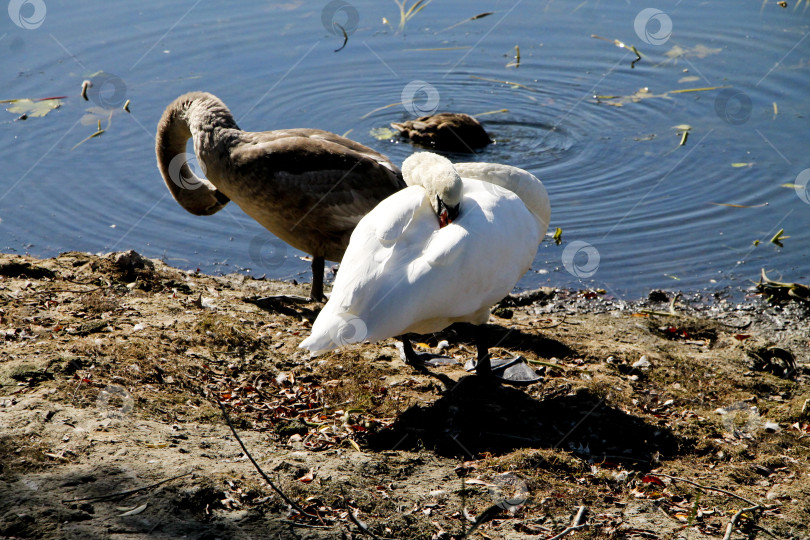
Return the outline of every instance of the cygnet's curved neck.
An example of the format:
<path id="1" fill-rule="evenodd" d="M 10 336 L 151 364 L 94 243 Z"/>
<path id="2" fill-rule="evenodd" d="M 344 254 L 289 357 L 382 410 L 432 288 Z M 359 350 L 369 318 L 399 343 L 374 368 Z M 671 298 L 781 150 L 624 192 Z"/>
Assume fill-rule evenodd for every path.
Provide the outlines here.
<path id="1" fill-rule="evenodd" d="M 209 215 L 218 211 L 229 201 L 228 197 L 219 191 L 207 180 L 196 175 L 188 165 L 186 146 L 188 139 L 193 137 L 194 149 L 201 167 L 205 170 L 205 158 L 215 157 L 220 158 L 228 155 L 217 147 L 224 143 L 218 135 L 224 130 L 238 131 L 238 127 L 229 110 L 222 101 L 210 94 L 195 91 L 179 97 L 166 108 L 158 125 L 156 139 L 156 153 L 158 165 L 164 180 L 174 199 L 186 210 L 196 215 Z"/>

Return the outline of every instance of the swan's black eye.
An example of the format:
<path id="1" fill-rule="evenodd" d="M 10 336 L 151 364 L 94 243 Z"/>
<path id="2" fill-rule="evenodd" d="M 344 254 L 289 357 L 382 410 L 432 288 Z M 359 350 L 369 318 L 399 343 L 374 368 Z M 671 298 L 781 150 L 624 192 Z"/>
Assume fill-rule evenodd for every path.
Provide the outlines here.
<path id="1" fill-rule="evenodd" d="M 448 216 L 452 222 L 459 214 L 460 208 L 460 203 L 452 207 L 445 204 L 445 203 L 437 194 L 437 206 L 440 214 L 446 211 Z"/>
<path id="2" fill-rule="evenodd" d="M 452 222 L 454 220 L 458 217 L 460 209 L 460 203 L 452 207 L 447 207 L 448 215 L 448 216 Z"/>

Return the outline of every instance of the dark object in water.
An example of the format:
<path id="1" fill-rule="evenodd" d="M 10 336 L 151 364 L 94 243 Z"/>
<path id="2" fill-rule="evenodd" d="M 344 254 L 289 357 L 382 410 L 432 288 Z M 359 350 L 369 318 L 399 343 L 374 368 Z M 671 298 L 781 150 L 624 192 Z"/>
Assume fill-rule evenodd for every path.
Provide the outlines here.
<path id="1" fill-rule="evenodd" d="M 403 137 L 407 138 L 420 145 L 437 150 L 472 153 L 477 149 L 485 146 L 493 142 L 479 122 L 471 116 L 463 113 L 449 113 L 445 112 L 421 117 L 417 119 L 400 123 L 391 123 L 392 127 L 398 130 Z"/>

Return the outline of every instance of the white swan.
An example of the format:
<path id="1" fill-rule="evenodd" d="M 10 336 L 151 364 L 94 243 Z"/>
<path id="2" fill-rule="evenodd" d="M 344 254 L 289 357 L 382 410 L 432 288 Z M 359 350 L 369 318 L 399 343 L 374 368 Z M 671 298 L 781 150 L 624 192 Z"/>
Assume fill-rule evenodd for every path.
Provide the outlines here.
<path id="1" fill-rule="evenodd" d="M 315 129 L 290 129 L 261 132 L 242 132 L 223 102 L 210 93 L 194 92 L 180 96 L 166 108 L 157 128 L 156 151 L 158 165 L 165 182 L 176 201 L 189 212 L 198 215 L 214 214 L 232 200 L 248 214 L 276 236 L 296 248 L 313 255 L 311 298 L 321 300 L 325 259 L 339 261 L 343 255 L 352 231 L 361 218 L 385 198 L 405 186 L 398 168 L 384 156 L 358 143 L 329 132 Z M 187 165 L 186 142 L 192 137 L 194 150 L 207 178 L 198 178 Z"/>
<path id="2" fill-rule="evenodd" d="M 507 295 L 530 266 L 549 224 L 550 206 L 544 185 L 529 172 L 510 166 L 485 163 L 464 163 L 453 166 L 446 158 L 430 153 L 416 153 L 403 163 L 403 175 L 409 187 L 385 199 L 357 225 L 343 259 L 329 300 L 313 324 L 311 335 L 299 345 L 317 354 L 348 343 L 380 340 L 405 334 L 436 332 L 455 322 L 482 324 L 488 320 L 491 306 Z M 477 373 L 497 376 L 509 382 L 532 382 L 538 378 L 528 366 L 515 360 L 490 361 L 485 342 L 477 341 L 478 351 Z M 402 340 L 407 363 L 419 360 L 406 338 Z"/>

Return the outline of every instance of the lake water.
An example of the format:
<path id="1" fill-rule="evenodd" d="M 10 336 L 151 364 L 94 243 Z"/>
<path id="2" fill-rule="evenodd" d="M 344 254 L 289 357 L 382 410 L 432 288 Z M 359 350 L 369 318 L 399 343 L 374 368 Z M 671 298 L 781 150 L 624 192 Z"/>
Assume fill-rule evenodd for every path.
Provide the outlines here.
<path id="1" fill-rule="evenodd" d="M 786 9 L 772 2 L 649 2 L 432 1 L 399 30 L 399 9 L 393 1 L 304 2 L 188 0 L 172 2 L 88 2 L 45 0 L 11 0 L 8 15 L 0 12 L 0 99 L 64 97 L 61 107 L 44 116 L 18 120 L 20 113 L 0 112 L 0 250 L 48 257 L 67 250 L 98 252 L 132 249 L 180 267 L 222 273 L 237 271 L 283 279 L 309 280 L 309 265 L 291 248 L 265 255 L 274 245 L 267 232 L 232 204 L 207 219 L 186 214 L 171 198 L 157 170 L 154 153 L 154 128 L 165 106 L 185 91 L 206 90 L 225 100 L 243 129 L 257 131 L 289 127 L 316 127 L 344 134 L 389 155 L 397 164 L 415 150 L 410 144 L 373 135 L 375 129 L 436 109 L 478 114 L 499 111 L 479 117 L 497 143 L 467 160 L 502 162 L 528 169 L 544 181 L 552 201 L 552 229 L 562 228 L 562 244 L 546 239 L 521 286 L 599 287 L 620 298 L 636 298 L 655 288 L 707 291 L 746 288 L 764 266 L 775 279 L 810 281 L 810 197 L 804 188 L 810 179 L 810 38 L 809 2 L 790 0 Z M 96 81 L 88 103 L 79 96 L 83 79 Z M 783 248 L 769 241 L 784 228 Z M 77 145 L 97 130 L 99 119 L 105 133 Z M 345 39 L 332 20 L 347 30 L 348 43 L 336 53 Z M 691 126 L 685 144 L 677 126 Z M 634 65 L 631 44 L 643 55 Z M 120 108 L 129 98 L 131 115 Z"/>

